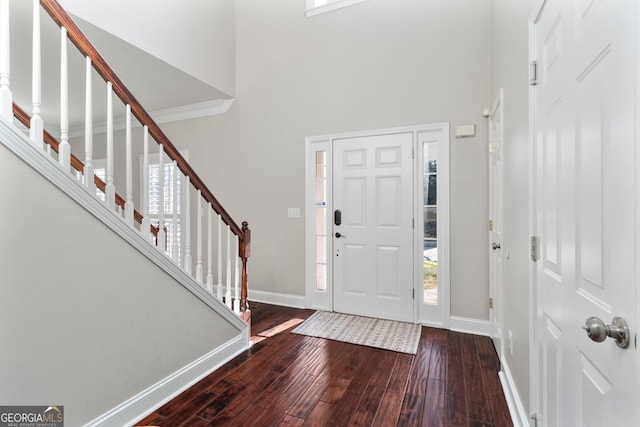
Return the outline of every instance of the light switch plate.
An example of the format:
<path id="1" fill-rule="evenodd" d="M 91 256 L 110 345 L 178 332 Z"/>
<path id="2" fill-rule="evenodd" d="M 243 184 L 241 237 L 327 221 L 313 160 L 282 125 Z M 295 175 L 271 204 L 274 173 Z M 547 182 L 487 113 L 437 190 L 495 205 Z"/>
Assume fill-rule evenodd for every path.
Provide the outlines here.
<path id="1" fill-rule="evenodd" d="M 301 214 L 300 208 L 290 208 L 292 207 L 288 208 L 288 218 L 300 218 Z"/>

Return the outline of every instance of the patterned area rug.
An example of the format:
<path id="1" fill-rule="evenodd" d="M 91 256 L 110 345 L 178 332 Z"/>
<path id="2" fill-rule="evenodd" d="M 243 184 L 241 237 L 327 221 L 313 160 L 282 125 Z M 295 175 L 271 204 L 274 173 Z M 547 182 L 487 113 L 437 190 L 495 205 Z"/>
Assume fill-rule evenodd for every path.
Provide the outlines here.
<path id="1" fill-rule="evenodd" d="M 409 323 L 336 313 L 317 311 L 294 330 L 293 333 L 329 339 L 390 350 L 405 353 L 416 354 L 422 326 Z"/>

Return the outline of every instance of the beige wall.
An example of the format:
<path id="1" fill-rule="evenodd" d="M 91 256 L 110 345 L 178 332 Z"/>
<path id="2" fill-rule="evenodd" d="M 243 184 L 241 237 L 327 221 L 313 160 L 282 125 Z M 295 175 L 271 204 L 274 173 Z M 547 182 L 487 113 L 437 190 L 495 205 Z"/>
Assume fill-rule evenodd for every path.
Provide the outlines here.
<path id="1" fill-rule="evenodd" d="M 396 0 L 373 0 L 335 12 L 310 18 L 303 16 L 304 3 L 287 0 L 260 1 L 238 0 L 236 4 L 236 43 L 237 99 L 227 115 L 161 125 L 180 148 L 188 148 L 193 166 L 235 218 L 249 221 L 254 233 L 252 258 L 250 262 L 250 288 L 259 290 L 300 296 L 304 295 L 304 218 L 299 220 L 287 219 L 287 207 L 304 207 L 305 136 L 449 121 L 453 128 L 458 124 L 475 123 L 478 127 L 478 137 L 470 139 L 451 139 L 451 315 L 488 320 L 487 184 L 486 122 L 481 113 L 491 102 L 491 2 L 475 0 L 436 1 L 406 0 L 400 5 Z"/>
<path id="2" fill-rule="evenodd" d="M 513 356 L 506 350 L 506 360 L 527 414 L 530 398 L 529 333 L 529 201 L 528 84 L 528 20 L 534 1 L 493 0 L 493 33 L 492 37 L 493 55 L 492 94 L 496 96 L 500 87 L 504 88 L 504 224 L 502 248 L 504 259 L 504 337 L 511 331 L 513 338 Z"/>

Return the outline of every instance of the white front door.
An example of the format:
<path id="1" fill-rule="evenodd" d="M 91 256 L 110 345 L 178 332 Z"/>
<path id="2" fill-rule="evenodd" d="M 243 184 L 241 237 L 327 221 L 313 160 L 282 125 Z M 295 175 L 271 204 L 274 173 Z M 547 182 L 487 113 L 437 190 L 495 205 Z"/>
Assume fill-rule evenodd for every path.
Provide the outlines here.
<path id="1" fill-rule="evenodd" d="M 536 193 L 535 198 L 536 232 L 539 237 L 540 252 L 535 271 L 537 378 L 537 398 L 538 426 L 636 426 L 639 421 L 635 335 L 637 331 L 636 308 L 637 169 L 635 128 L 636 114 L 636 0 L 578 1 L 547 0 L 533 23 L 534 47 L 533 57 L 537 62 L 537 84 L 533 90 Z M 592 341 L 581 327 L 591 315 L 610 325 L 614 317 L 625 318 L 631 331 L 629 348 L 621 349 L 611 337 L 599 342 Z M 596 334 L 596 327 L 591 323 L 591 333 Z"/>
<path id="2" fill-rule="evenodd" d="M 334 310 L 339 312 L 406 321 L 414 321 L 413 296 L 413 208 L 413 132 L 338 139 L 333 140 L 333 192 L 334 224 L 333 228 L 334 254 Z"/>
<path id="3" fill-rule="evenodd" d="M 503 168 L 502 164 L 503 142 L 503 124 L 502 120 L 503 112 L 503 90 L 501 89 L 498 96 L 493 105 L 489 118 L 489 189 L 490 193 L 489 202 L 489 242 L 491 246 L 490 259 L 490 319 L 493 341 L 498 355 L 502 358 L 503 350 L 502 305 L 503 267 L 502 262 L 502 251 L 503 207 Z"/>

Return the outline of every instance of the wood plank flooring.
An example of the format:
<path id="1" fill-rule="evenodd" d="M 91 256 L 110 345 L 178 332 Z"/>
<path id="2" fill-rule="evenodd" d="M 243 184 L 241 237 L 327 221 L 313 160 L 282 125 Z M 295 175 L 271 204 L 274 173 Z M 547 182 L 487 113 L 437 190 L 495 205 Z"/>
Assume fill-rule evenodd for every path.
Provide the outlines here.
<path id="1" fill-rule="evenodd" d="M 498 377 L 499 363 L 490 338 L 431 328 L 423 327 L 417 355 L 411 355 L 317 338 L 291 334 L 291 330 L 314 312 L 310 310 L 302 310 L 263 304 L 252 304 L 254 346 L 202 380 L 136 424 L 140 426 L 361 426 L 513 426 Z"/>

